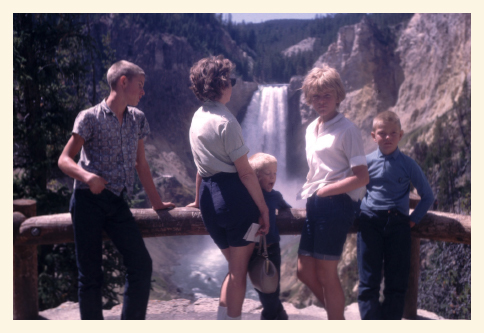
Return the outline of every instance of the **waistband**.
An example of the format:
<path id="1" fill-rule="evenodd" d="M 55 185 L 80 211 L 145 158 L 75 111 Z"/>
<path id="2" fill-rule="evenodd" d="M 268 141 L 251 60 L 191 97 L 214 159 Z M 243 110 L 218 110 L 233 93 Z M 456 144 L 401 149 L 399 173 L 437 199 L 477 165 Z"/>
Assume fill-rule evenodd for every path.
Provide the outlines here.
<path id="1" fill-rule="evenodd" d="M 404 214 L 401 212 L 396 208 L 389 208 L 391 209 L 381 210 L 371 210 L 369 211 L 365 210 L 361 210 L 361 212 L 367 215 L 371 215 L 374 214 L 380 216 L 386 216 L 390 215 L 403 216 L 407 217 L 409 215 Z"/>
<path id="2" fill-rule="evenodd" d="M 335 195 L 323 197 L 319 197 L 316 193 L 318 192 L 316 191 L 306 200 L 324 199 L 332 200 L 337 199 L 345 199 L 346 197 L 351 200 L 352 200 L 350 196 L 346 193 Z"/>
<path id="3" fill-rule="evenodd" d="M 220 172 L 216 174 L 208 177 L 202 177 L 202 180 L 205 181 L 219 181 L 225 179 L 233 178 L 234 177 L 238 177 L 238 173 L 230 173 L 224 172 Z"/>

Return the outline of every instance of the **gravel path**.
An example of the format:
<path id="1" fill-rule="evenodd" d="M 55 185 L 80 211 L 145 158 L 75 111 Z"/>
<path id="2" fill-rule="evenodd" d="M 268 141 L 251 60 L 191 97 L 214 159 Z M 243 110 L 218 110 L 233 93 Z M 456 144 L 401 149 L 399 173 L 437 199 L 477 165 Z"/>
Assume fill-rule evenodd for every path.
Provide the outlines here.
<path id="1" fill-rule="evenodd" d="M 192 303 L 188 300 L 184 299 L 176 299 L 168 301 L 151 300 L 148 305 L 147 320 L 215 320 L 218 303 L 218 299 L 212 298 L 202 298 Z M 55 308 L 42 311 L 39 313 L 40 319 L 53 320 L 80 320 L 78 303 L 66 302 Z M 325 310 L 313 305 L 299 310 L 289 303 L 284 303 L 284 306 L 289 316 L 289 320 L 324 320 L 328 318 Z M 261 310 L 261 306 L 259 302 L 251 299 L 244 300 L 242 319 L 247 320 L 259 320 Z M 357 303 L 353 303 L 345 308 L 345 318 L 348 320 L 360 320 Z M 105 320 L 118 320 L 120 316 L 122 305 L 118 305 L 109 310 L 103 310 Z M 425 320 L 440 320 L 445 319 L 430 312 L 418 309 L 418 319 Z"/>

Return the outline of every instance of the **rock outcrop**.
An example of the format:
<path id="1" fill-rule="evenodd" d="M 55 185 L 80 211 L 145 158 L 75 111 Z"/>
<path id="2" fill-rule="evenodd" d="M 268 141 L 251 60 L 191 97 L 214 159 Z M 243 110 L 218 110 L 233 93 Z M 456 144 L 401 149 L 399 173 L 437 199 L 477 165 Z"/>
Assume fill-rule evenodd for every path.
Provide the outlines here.
<path id="1" fill-rule="evenodd" d="M 356 25 L 342 27 L 338 34 L 337 42 L 330 45 L 326 53 L 320 56 L 313 67 L 319 67 L 325 64 L 338 70 L 346 90 L 347 96 L 340 106 L 340 110 L 362 130 L 362 134 L 365 145 L 370 151 L 374 148 L 369 137 L 372 118 L 378 113 L 388 109 L 396 103 L 398 96 L 398 89 L 403 79 L 398 57 L 394 51 L 394 45 L 391 40 L 385 40 L 376 26 L 365 17 Z M 317 117 L 314 113 L 312 119 Z"/>
<path id="2" fill-rule="evenodd" d="M 438 117 L 449 111 L 462 95 L 465 81 L 470 87 L 471 79 L 471 14 L 415 14 L 401 34 L 396 52 L 401 60 L 401 66 L 404 79 L 399 89 L 398 99 L 393 109 L 401 118 L 406 131 L 410 132 L 432 122 Z"/>
<path id="3" fill-rule="evenodd" d="M 283 56 L 287 57 L 291 57 L 298 54 L 299 53 L 310 52 L 314 52 L 318 50 L 321 46 L 321 42 L 320 38 L 310 37 L 303 40 L 297 44 L 290 47 L 282 51 Z"/>
<path id="4" fill-rule="evenodd" d="M 471 79 L 471 14 L 415 14 L 405 27 L 403 23 L 393 28 L 392 34 L 384 34 L 365 17 L 359 24 L 343 27 L 339 30 L 337 41 L 329 46 L 327 52 L 320 56 L 313 67 L 325 64 L 338 69 L 347 92 L 347 98 L 341 103 L 340 110 L 361 129 L 367 152 L 376 148 L 369 135 L 372 120 L 375 115 L 386 110 L 393 110 L 400 116 L 405 133 L 409 133 L 431 123 L 438 117 L 449 111 L 463 94 L 464 84 L 470 85 Z M 306 107 L 301 98 L 300 105 L 302 122 L 313 120 L 318 116 Z M 432 131 L 426 131 L 427 135 L 424 139 L 430 142 Z"/>

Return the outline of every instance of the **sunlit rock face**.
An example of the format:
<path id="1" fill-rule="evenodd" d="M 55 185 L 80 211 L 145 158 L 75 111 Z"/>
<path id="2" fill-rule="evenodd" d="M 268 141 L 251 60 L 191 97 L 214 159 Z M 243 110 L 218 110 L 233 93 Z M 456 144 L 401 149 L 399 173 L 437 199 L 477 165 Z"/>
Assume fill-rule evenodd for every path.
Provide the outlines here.
<path id="1" fill-rule="evenodd" d="M 337 41 L 329 46 L 327 51 L 318 58 L 313 67 L 318 67 L 326 64 L 337 69 L 340 74 L 347 93 L 346 99 L 341 103 L 340 110 L 361 129 L 366 151 L 370 151 L 376 148 L 370 137 L 371 123 L 375 115 L 386 110 L 393 110 L 400 116 L 404 130 L 410 132 L 428 124 L 449 110 L 462 94 L 465 80 L 470 86 L 471 78 L 471 23 L 470 14 L 416 14 L 406 25 L 402 24 L 395 26 L 391 34 L 384 34 L 365 17 L 359 24 L 343 27 L 339 30 Z M 314 111 L 305 106 L 302 95 L 300 101 L 300 111 L 303 124 L 317 117 Z M 421 138 L 429 141 L 431 137 Z"/>
<path id="2" fill-rule="evenodd" d="M 431 122 L 449 110 L 462 94 L 464 82 L 468 81 L 469 87 L 471 80 L 471 14 L 416 14 L 410 21 L 400 37 L 396 51 L 400 58 L 404 79 L 400 87 L 398 100 L 393 110 L 400 116 L 407 132 Z"/>

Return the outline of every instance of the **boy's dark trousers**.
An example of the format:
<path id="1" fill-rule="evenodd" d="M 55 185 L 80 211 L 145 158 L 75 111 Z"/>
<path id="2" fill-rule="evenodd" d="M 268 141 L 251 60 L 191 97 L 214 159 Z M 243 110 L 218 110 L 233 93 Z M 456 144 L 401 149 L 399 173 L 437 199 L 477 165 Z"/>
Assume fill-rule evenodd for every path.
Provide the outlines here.
<path id="1" fill-rule="evenodd" d="M 263 293 L 255 289 L 259 296 L 260 301 L 263 307 L 261 314 L 261 319 L 273 320 L 276 319 L 280 320 L 284 320 L 288 319 L 288 317 L 279 298 L 280 290 L 280 281 L 277 288 L 277 289 L 274 293 L 266 294 L 268 293 Z M 267 247 L 268 255 L 269 259 L 273 262 L 277 270 L 280 278 L 281 254 L 280 247 L 279 243 L 274 243 Z M 256 247 L 253 252 L 250 261 L 254 259 L 257 256 L 258 248 Z"/>
<path id="2" fill-rule="evenodd" d="M 106 232 L 123 257 L 123 262 L 127 269 L 126 280 L 121 319 L 145 319 L 150 289 L 152 268 L 152 261 L 144 243 L 143 239 L 129 208 L 122 195 L 118 196 L 106 189 L 99 194 L 93 194 L 89 189 L 78 189 L 73 192 L 70 204 L 70 209 L 74 230 L 77 263 L 79 274 L 79 290 L 78 290 L 81 319 L 103 319 L 102 308 L 102 285 L 103 281 L 102 260 L 102 230 Z"/>
<path id="3" fill-rule="evenodd" d="M 359 224 L 357 238 L 357 256 L 359 276 L 358 301 L 361 319 L 387 319 L 400 320 L 403 314 L 405 295 L 407 289 L 410 263 L 410 249 L 411 241 L 409 217 L 394 209 L 387 211 L 362 211 L 359 218 Z M 379 294 L 382 275 L 382 268 L 384 277 L 384 301 L 380 305 Z"/>

